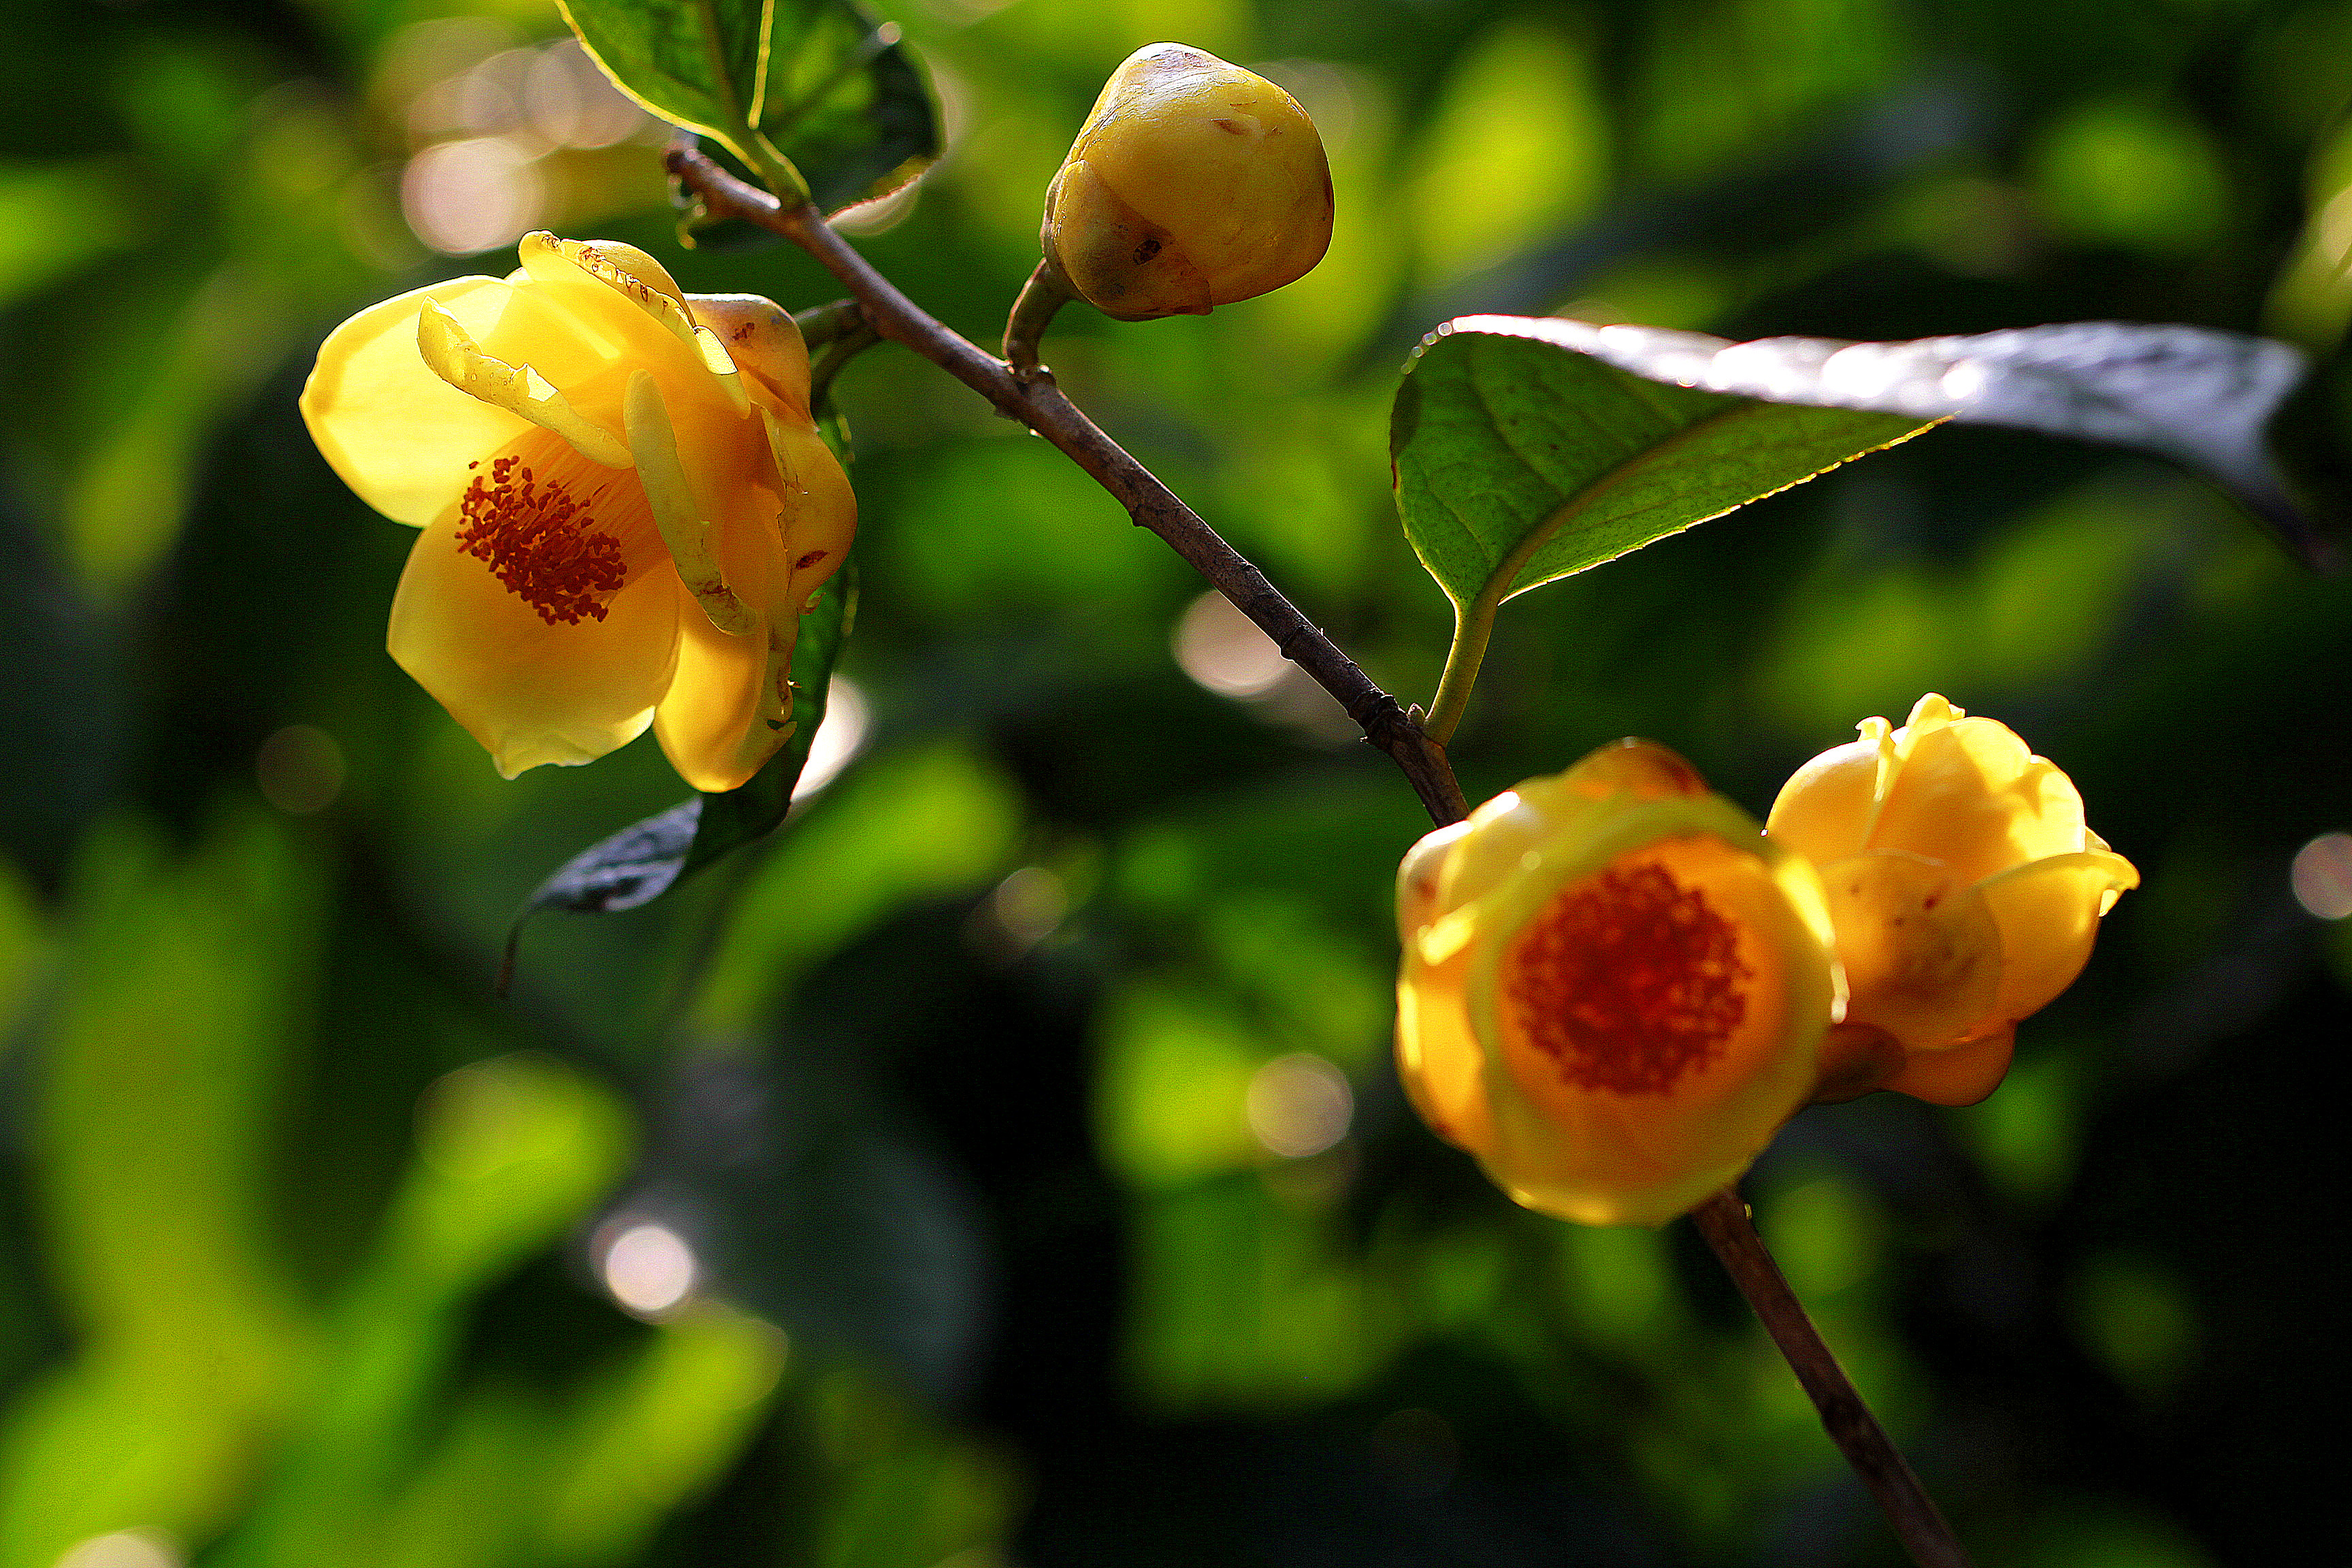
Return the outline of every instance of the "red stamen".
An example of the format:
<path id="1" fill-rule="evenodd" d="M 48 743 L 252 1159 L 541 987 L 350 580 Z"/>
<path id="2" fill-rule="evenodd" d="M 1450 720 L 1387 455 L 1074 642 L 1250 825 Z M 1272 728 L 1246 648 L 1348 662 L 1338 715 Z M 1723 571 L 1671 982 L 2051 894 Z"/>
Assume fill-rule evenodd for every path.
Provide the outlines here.
<path id="1" fill-rule="evenodd" d="M 624 584 L 625 574 L 618 539 L 593 528 L 593 517 L 558 482 L 541 487 L 515 456 L 494 458 L 487 482 L 478 475 L 470 481 L 460 501 L 461 520 L 457 537 L 459 550 L 485 562 L 500 583 L 536 610 L 547 624 L 576 624 L 584 617 L 601 622 L 607 615 L 607 599 Z"/>
<path id="2" fill-rule="evenodd" d="M 1501 974 L 1504 1009 L 1526 1039 L 1553 1059 L 1567 1083 L 1625 1094 L 1663 1093 L 1719 1056 L 1747 1015 L 1743 988 L 1754 972 L 1738 957 L 1736 928 L 1695 888 L 1685 887 L 1662 867 L 1645 863 L 1607 869 L 1561 890 L 1526 927 L 1505 952 Z"/>

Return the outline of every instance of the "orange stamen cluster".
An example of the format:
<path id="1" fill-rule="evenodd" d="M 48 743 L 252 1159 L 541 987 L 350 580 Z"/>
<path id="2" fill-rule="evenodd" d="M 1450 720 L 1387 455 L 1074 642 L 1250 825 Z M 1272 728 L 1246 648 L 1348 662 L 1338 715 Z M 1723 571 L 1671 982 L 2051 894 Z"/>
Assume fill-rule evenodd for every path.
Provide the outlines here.
<path id="1" fill-rule="evenodd" d="M 593 517 L 558 482 L 541 486 L 515 456 L 495 458 L 487 479 L 477 473 L 461 498 L 458 549 L 485 562 L 501 584 L 532 606 L 548 625 L 605 619 L 609 596 L 622 586 L 625 574 L 619 540 L 593 528 Z"/>
<path id="2" fill-rule="evenodd" d="M 1717 1058 L 1746 1016 L 1745 984 L 1753 973 L 1738 955 L 1737 931 L 1697 889 L 1685 887 L 1654 863 L 1607 868 L 1562 890 L 1528 924 L 1505 955 L 1501 977 L 1503 1005 L 1524 1038 L 1552 1058 L 1569 1084 L 1624 1094 L 1665 1093 L 1683 1077 Z"/>

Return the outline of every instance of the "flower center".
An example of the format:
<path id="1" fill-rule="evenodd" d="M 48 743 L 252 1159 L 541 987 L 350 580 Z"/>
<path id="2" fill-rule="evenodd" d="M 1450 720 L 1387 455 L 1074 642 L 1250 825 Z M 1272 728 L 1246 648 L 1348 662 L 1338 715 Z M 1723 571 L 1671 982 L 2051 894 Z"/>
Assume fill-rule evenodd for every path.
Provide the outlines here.
<path id="1" fill-rule="evenodd" d="M 1754 973 L 1738 956 L 1737 931 L 1697 888 L 1686 887 L 1655 863 L 1612 866 L 1560 891 L 1526 926 L 1505 953 L 1501 973 L 1503 1006 L 1526 1040 L 1552 1058 L 1568 1084 L 1625 1094 L 1665 1093 L 1681 1079 L 1719 1057 L 1747 1015 L 1744 987 Z"/>
<path id="2" fill-rule="evenodd" d="M 625 574 L 620 542 L 612 534 L 593 528 L 594 519 L 560 481 L 538 482 L 531 469 L 512 455 L 493 458 L 487 477 L 477 472 L 462 496 L 457 540 L 459 550 L 484 562 L 502 584 L 534 608 L 548 625 L 605 619 L 609 596 L 623 585 Z"/>

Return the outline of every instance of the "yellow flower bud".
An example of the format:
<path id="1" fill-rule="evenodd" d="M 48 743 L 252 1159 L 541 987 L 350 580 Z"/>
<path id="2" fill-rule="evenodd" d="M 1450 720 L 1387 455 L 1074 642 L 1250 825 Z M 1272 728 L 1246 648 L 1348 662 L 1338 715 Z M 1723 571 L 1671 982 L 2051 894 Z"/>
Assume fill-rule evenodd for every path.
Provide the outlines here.
<path id="1" fill-rule="evenodd" d="M 362 500 L 421 531 L 394 600 L 388 649 L 483 745 L 507 777 L 536 764 L 586 763 L 653 727 L 667 755 L 693 788 L 719 792 L 743 784 L 793 733 L 789 669 L 803 605 L 845 560 L 856 525 L 856 498 L 810 416 L 810 363 L 797 327 L 780 307 L 757 297 L 686 295 L 655 258 L 628 245 L 530 235 L 520 243 L 521 268 L 505 279 L 457 278 L 369 308 L 328 336 L 301 398 L 302 412 L 320 451 Z"/>
<path id="2" fill-rule="evenodd" d="M 1560 775 L 1528 780 L 1416 844 L 1401 865 L 1397 909 L 1402 947 L 1397 1043 L 1401 1076 L 1415 1105 L 1435 1131 L 1473 1154 L 1515 1201 L 1585 1224 L 1664 1224 L 1735 1180 L 1813 1090 L 1820 1041 L 1838 999 L 1822 889 L 1809 862 L 1762 837 L 1752 819 L 1706 788 L 1685 762 L 1650 742 L 1629 741 L 1599 750 Z"/>
<path id="3" fill-rule="evenodd" d="M 1321 142 L 1310 118 L 1284 90 L 1261 78 L 1186 46 L 1161 42 L 1129 56 L 1107 83 L 1047 193 L 1042 238 L 1046 252 L 1078 293 L 1110 317 L 1129 321 L 1209 311 L 1213 306 L 1247 300 L 1294 280 L 1317 265 L 1329 243 L 1334 212 L 1332 187 Z"/>
<path id="4" fill-rule="evenodd" d="M 2008 1069 L 2017 1023 L 2054 999 L 2087 963 L 2100 918 L 2139 879 L 2136 869 L 2086 826 L 2081 796 L 2067 776 L 1997 721 L 1967 717 L 1937 694 L 1922 697 L 1901 730 L 1876 717 L 1861 723 L 1861 740 L 1829 751 L 1802 766 L 1783 787 L 1767 820 L 1767 837 L 1809 858 L 1821 868 L 1850 1000 L 1824 1053 L 1819 1099 L 1843 1100 L 1883 1087 L 1943 1104 L 1969 1105 L 1990 1094 Z"/>

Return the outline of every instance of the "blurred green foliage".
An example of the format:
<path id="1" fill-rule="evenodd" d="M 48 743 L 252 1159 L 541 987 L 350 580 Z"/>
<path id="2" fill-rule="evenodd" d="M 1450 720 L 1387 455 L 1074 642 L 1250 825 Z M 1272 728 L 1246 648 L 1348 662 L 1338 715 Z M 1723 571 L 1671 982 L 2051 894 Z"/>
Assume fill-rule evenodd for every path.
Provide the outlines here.
<path id="1" fill-rule="evenodd" d="M 819 304 L 839 290 L 787 248 L 678 250 L 650 128 L 599 94 L 542 0 L 0 0 L 0 633 L 8 666 L 0 811 L 0 1568 L 645 1565 L 1892 1563 L 1895 1550 L 1775 1355 L 1687 1231 L 1585 1232 L 1517 1211 L 1413 1120 L 1386 1064 L 1392 867 L 1425 823 L 1387 765 L 1197 604 L 1201 585 L 1067 464 L 907 354 L 877 349 L 842 378 L 863 511 L 863 605 L 845 661 L 863 743 L 772 840 L 643 910 L 535 922 L 511 1004 L 488 994 L 500 940 L 521 899 L 571 853 L 684 795 L 650 746 L 509 784 L 381 651 L 407 534 L 351 499 L 310 447 L 292 403 L 318 338 L 361 305 L 439 277 L 507 269 L 526 226 L 646 245 L 689 287 Z M 1948 1113 L 1882 1098 L 1800 1116 L 1749 1184 L 1764 1232 L 1983 1563 L 2166 1568 L 2301 1559 L 2326 1532 L 2343 1180 L 2325 1081 L 2352 1023 L 2352 939 L 2295 901 L 2297 848 L 2352 825 L 2352 588 L 2300 573 L 2211 492 L 2148 461 L 1989 430 L 1942 430 L 1526 599 L 1502 623 L 1454 754 L 1474 799 L 1626 732 L 1655 736 L 1756 810 L 1793 764 L 1930 689 L 2009 721 L 2081 784 L 2095 826 L 2143 868 L 2079 985 L 2024 1031 L 2018 1070 L 1987 1106 Z M 1897 338 L 2106 317 L 2276 332 L 2321 357 L 2284 438 L 2323 485 L 2351 432 L 2352 4 L 1936 1 L 898 0 L 886 6 L 940 91 L 950 150 L 908 196 L 852 216 L 862 247 L 919 301 L 984 342 L 1035 258 L 1038 199 L 1107 70 L 1142 42 L 1182 38 L 1289 87 L 1323 126 L 1340 203 L 1330 255 L 1299 285 L 1205 318 L 1124 326 L 1066 311 L 1046 350 L 1064 384 L 1405 700 L 1428 700 L 1451 620 L 1395 521 L 1386 416 L 1406 348 L 1449 313 L 1570 310 L 1725 333 Z"/>

